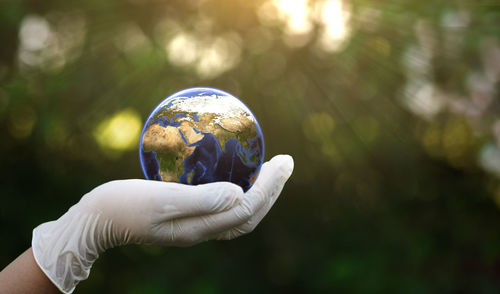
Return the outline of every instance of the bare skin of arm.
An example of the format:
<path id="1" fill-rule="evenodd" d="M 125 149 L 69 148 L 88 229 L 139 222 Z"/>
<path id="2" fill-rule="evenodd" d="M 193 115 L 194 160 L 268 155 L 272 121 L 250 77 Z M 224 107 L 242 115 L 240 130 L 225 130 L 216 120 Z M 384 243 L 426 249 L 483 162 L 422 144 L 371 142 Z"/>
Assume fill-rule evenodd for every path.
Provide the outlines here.
<path id="1" fill-rule="evenodd" d="M 42 271 L 36 263 L 31 247 L 29 248 L 0 272 L 0 293 L 19 294 L 29 294 L 33 293 L 48 294 L 59 294 L 61 293 Z"/>

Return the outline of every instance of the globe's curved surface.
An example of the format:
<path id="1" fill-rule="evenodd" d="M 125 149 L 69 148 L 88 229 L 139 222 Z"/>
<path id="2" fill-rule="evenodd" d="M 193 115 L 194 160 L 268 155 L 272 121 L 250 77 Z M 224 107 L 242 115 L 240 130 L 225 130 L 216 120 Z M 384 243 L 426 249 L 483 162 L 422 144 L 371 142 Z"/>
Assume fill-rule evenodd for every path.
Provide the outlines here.
<path id="1" fill-rule="evenodd" d="M 139 150 L 142 169 L 147 179 L 182 183 L 193 185 L 221 181 L 228 181 L 240 185 L 245 192 L 251 187 L 257 176 L 264 159 L 264 139 L 259 125 L 253 114 L 240 100 L 228 93 L 217 89 L 209 88 L 190 88 L 173 94 L 161 102 L 150 115 L 144 126 L 141 136 Z"/>

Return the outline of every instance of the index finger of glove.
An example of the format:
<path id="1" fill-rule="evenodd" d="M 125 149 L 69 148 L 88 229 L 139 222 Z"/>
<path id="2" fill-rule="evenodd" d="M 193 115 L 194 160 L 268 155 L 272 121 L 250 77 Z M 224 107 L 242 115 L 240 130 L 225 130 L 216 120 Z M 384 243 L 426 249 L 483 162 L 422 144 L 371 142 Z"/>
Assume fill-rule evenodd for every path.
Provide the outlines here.
<path id="1" fill-rule="evenodd" d="M 182 246 L 190 245 L 213 238 L 222 232 L 226 231 L 239 226 L 246 222 L 259 210 L 263 207 L 266 202 L 262 195 L 249 195 L 245 194 L 240 202 L 235 206 L 226 211 L 214 214 L 176 219 L 171 222 L 164 225 L 158 225 L 154 232 L 159 243 L 172 244 Z"/>
<path id="2" fill-rule="evenodd" d="M 266 194 L 266 203 L 256 212 L 252 216 L 248 221 L 237 227 L 223 233 L 217 236 L 217 239 L 232 239 L 240 235 L 251 232 L 260 222 L 270 210 L 278 198 L 286 182 L 291 175 L 294 165 L 293 158 L 288 155 L 277 155 L 263 165 L 261 172 L 255 184 L 246 194 Z"/>
<path id="3" fill-rule="evenodd" d="M 236 205 L 243 196 L 243 192 L 240 186 L 227 182 L 219 182 L 194 186 L 175 183 L 133 179 L 135 180 L 122 180 L 109 182 L 93 190 L 83 201 L 89 203 L 95 206 L 100 210 L 122 215 L 143 215 L 155 222 L 184 217 L 211 214 L 224 211 Z"/>
<path id="4" fill-rule="evenodd" d="M 246 194 L 265 194 L 267 195 L 266 199 L 270 200 L 268 203 L 272 204 L 276 201 L 286 182 L 291 175 L 294 165 L 292 157 L 288 155 L 277 155 L 264 164 L 258 177 L 254 185 Z"/>
<path id="5" fill-rule="evenodd" d="M 157 222 L 172 220 L 173 219 L 212 214 L 226 211 L 238 204 L 243 196 L 243 192 L 240 186 L 227 182 L 217 182 L 193 186 L 173 183 L 164 183 L 168 185 L 164 191 L 159 191 L 159 195 L 156 197 L 158 216 Z"/>

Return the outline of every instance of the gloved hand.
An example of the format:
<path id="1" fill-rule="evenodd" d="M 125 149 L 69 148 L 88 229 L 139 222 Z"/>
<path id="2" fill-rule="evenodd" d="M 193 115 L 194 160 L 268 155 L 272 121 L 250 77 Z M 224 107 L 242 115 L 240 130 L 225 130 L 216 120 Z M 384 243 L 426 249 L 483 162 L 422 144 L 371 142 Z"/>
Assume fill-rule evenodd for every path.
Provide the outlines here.
<path id="1" fill-rule="evenodd" d="M 92 264 L 106 249 L 129 243 L 144 244 L 157 244 L 173 246 L 187 246 L 211 239 L 231 239 L 252 231 L 267 213 L 278 197 L 286 181 L 291 175 L 293 168 L 293 159 L 286 155 L 278 155 L 268 162 L 264 163 L 256 182 L 250 190 L 244 193 L 240 187 L 227 181 L 194 186 L 180 184 L 141 180 L 125 180 L 109 182 L 98 187 L 87 194 L 76 204 L 57 220 L 45 223 L 35 228 L 33 232 L 32 247 L 36 262 L 52 282 L 64 293 L 72 293 L 79 281 L 87 279 Z"/>

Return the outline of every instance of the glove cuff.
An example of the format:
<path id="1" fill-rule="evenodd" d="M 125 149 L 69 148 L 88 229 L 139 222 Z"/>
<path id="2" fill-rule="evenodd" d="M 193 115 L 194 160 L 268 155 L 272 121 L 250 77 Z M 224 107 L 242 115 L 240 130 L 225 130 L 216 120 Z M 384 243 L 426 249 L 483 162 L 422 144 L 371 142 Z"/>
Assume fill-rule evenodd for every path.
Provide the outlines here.
<path id="1" fill-rule="evenodd" d="M 33 230 L 32 248 L 35 259 L 41 269 L 58 289 L 64 293 L 72 293 L 79 282 L 86 279 L 89 275 L 91 267 L 94 262 L 105 249 L 97 245 L 96 239 L 96 229 L 99 222 L 99 215 L 95 215 L 83 213 L 78 213 L 73 209 L 57 220 L 41 224 Z"/>

